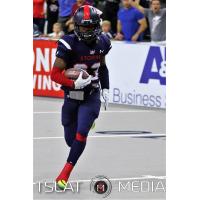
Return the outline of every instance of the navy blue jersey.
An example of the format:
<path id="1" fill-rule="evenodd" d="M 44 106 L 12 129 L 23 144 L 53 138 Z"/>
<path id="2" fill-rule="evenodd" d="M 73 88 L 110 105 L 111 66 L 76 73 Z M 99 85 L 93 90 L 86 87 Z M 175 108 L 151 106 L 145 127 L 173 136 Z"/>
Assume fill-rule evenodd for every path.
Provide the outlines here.
<path id="1" fill-rule="evenodd" d="M 76 68 L 83 69 L 89 73 L 92 77 L 92 84 L 90 84 L 94 87 L 97 87 L 99 83 L 99 70 L 100 70 L 102 69 L 100 68 L 105 66 L 100 66 L 100 60 L 108 53 L 111 48 L 111 44 L 109 39 L 105 35 L 101 34 L 98 39 L 96 44 L 92 46 L 87 46 L 83 41 L 79 41 L 77 37 L 73 34 L 69 35 L 65 35 L 58 41 L 58 45 L 56 53 L 56 57 L 61 58 L 66 62 L 66 69 L 72 68 Z"/>

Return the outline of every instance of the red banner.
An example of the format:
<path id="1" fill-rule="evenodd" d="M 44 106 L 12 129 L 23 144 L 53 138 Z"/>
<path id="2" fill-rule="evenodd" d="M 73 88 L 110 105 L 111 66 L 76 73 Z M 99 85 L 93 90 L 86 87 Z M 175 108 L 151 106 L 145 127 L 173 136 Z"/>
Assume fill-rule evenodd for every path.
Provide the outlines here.
<path id="1" fill-rule="evenodd" d="M 50 74 L 53 64 L 55 60 L 55 55 L 57 46 L 57 42 L 56 41 L 44 40 L 33 40 L 34 61 L 33 68 L 33 95 L 38 96 L 60 97 L 63 97 L 63 92 L 64 91 L 60 90 L 60 85 L 55 83 L 51 81 Z"/>

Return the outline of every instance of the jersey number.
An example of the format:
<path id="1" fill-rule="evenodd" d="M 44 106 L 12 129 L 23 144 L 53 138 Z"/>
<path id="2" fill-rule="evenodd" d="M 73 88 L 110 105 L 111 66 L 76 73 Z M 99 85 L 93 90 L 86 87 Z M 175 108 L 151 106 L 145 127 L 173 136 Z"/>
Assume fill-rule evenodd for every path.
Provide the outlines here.
<path id="1" fill-rule="evenodd" d="M 96 63 L 95 63 L 91 66 L 92 72 L 93 70 L 93 75 L 92 80 L 97 80 L 98 78 L 98 70 L 100 66 L 100 62 Z M 89 68 L 88 65 L 81 63 L 80 64 L 76 64 L 75 63 L 74 68 L 79 69 L 87 70 Z"/>

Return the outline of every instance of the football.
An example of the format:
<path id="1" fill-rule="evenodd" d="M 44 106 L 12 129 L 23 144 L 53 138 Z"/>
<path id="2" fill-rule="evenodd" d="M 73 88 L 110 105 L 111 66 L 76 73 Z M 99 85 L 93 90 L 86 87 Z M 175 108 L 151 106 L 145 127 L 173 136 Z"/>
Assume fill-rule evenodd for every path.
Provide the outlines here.
<path id="1" fill-rule="evenodd" d="M 83 71 L 83 73 L 82 78 L 85 79 L 89 77 L 89 74 L 84 70 L 74 68 L 70 68 L 66 70 L 65 69 L 64 75 L 68 78 L 74 80 L 76 80 L 79 76 L 81 71 Z"/>

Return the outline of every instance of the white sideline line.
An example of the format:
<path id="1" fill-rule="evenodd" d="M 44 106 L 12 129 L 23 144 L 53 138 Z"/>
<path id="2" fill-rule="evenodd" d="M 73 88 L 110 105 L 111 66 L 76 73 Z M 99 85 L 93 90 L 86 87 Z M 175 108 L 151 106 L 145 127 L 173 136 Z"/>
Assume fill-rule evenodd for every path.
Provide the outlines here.
<path id="1" fill-rule="evenodd" d="M 96 135 L 88 136 L 88 138 L 115 138 L 128 137 L 132 137 L 136 138 L 141 137 L 158 137 L 167 136 L 164 134 L 125 134 L 121 135 Z M 65 137 L 63 136 L 54 136 L 50 137 L 34 137 L 33 140 L 41 140 L 56 139 L 62 139 Z"/>
<path id="2" fill-rule="evenodd" d="M 161 176 L 147 175 L 143 175 L 139 177 L 135 177 L 119 178 L 109 178 L 110 181 L 122 181 L 135 180 L 139 180 L 154 179 L 162 180 L 166 179 L 166 176 Z M 87 179 L 83 180 L 69 180 L 70 183 L 77 182 L 91 182 L 91 179 Z M 54 182 L 54 180 L 46 179 L 44 179 L 40 181 L 33 182 L 33 184 L 37 184 L 39 182 L 44 182 L 42 181 L 46 182 L 44 181 L 49 182 Z"/>
<path id="3" fill-rule="evenodd" d="M 107 110 L 108 111 L 101 110 L 100 113 L 138 113 L 142 112 L 140 113 L 145 112 L 156 112 L 152 110 L 129 110 L 125 111 L 125 110 L 114 111 L 110 110 L 111 111 Z M 33 112 L 33 114 L 61 114 L 61 112 L 59 111 L 37 111 Z"/>

